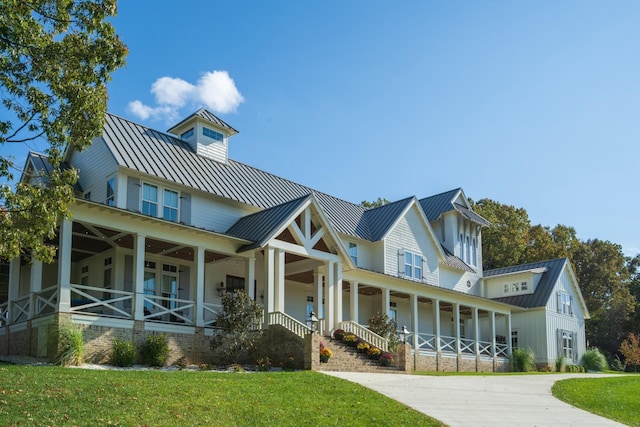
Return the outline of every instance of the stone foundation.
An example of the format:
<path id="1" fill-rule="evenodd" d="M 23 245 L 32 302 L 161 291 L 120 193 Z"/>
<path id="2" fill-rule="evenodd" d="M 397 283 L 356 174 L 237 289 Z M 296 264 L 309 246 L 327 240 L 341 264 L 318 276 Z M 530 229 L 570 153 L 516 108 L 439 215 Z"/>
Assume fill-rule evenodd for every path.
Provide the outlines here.
<path id="1" fill-rule="evenodd" d="M 505 372 L 510 370 L 510 364 L 509 359 L 499 358 L 494 358 L 482 356 L 478 357 L 464 355 L 460 355 L 453 353 L 438 353 L 432 352 L 426 353 L 414 352 L 410 355 L 413 360 L 413 370 L 419 371 L 448 372 Z"/>

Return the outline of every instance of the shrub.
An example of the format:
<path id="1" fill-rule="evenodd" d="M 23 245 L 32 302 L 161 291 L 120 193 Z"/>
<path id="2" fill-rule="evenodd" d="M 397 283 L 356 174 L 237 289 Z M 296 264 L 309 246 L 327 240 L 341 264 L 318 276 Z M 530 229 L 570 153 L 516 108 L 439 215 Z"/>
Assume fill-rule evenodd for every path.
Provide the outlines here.
<path id="1" fill-rule="evenodd" d="M 565 370 L 565 372 L 572 373 L 583 373 L 585 372 L 585 368 L 583 366 L 570 364 L 571 365 L 566 365 Z"/>
<path id="2" fill-rule="evenodd" d="M 396 351 L 400 341 L 397 334 L 397 322 L 384 313 L 379 312 L 369 319 L 369 324 L 368 328 L 373 332 L 388 340 L 390 351 Z"/>
<path id="3" fill-rule="evenodd" d="M 199 369 L 202 371 L 207 371 L 211 369 L 211 366 L 207 363 L 202 363 L 199 365 Z"/>
<path id="4" fill-rule="evenodd" d="M 187 366 L 187 359 L 183 356 L 178 359 L 175 364 L 179 370 L 185 369 Z"/>
<path id="5" fill-rule="evenodd" d="M 387 352 L 382 352 L 384 353 L 381 353 L 378 360 L 379 360 L 380 365 L 385 366 L 390 366 L 394 361 L 392 354 Z"/>
<path id="6" fill-rule="evenodd" d="M 262 357 L 256 360 L 256 370 L 260 372 L 267 372 L 270 370 L 271 366 L 271 361 L 269 357 L 264 357 L 263 359 Z"/>
<path id="7" fill-rule="evenodd" d="M 58 351 L 54 361 L 55 364 L 64 366 L 81 365 L 84 361 L 84 343 L 82 330 L 78 326 L 65 322 L 59 325 L 58 331 Z"/>
<path id="8" fill-rule="evenodd" d="M 381 350 L 377 347 L 371 346 L 367 352 L 368 357 L 371 359 L 377 360 L 380 356 L 381 354 Z"/>
<path id="9" fill-rule="evenodd" d="M 517 348 L 512 351 L 511 359 L 513 371 L 518 372 L 526 372 L 535 371 L 535 355 L 531 349 L 527 348 Z"/>
<path id="10" fill-rule="evenodd" d="M 615 371 L 625 372 L 626 368 L 626 364 L 620 359 L 618 355 L 614 355 L 616 356 L 612 358 L 608 361 L 610 368 Z"/>
<path id="11" fill-rule="evenodd" d="M 233 363 L 231 366 L 231 370 L 235 373 L 239 373 L 244 372 L 244 369 L 242 365 L 238 363 Z"/>
<path id="12" fill-rule="evenodd" d="M 605 356 L 596 348 L 592 348 L 585 352 L 582 358 L 582 365 L 586 370 L 597 371 L 602 371 L 608 368 L 608 365 Z"/>
<path id="13" fill-rule="evenodd" d="M 296 370 L 295 369 L 295 359 L 292 357 L 288 357 L 282 364 L 282 368 L 283 370 L 288 372 Z M 330 351 L 330 350 L 325 348 L 325 349 Z"/>
<path id="14" fill-rule="evenodd" d="M 336 329 L 333 334 L 334 338 L 341 341 L 346 333 L 343 329 Z"/>
<path id="15" fill-rule="evenodd" d="M 131 367 L 135 362 L 137 356 L 137 352 L 134 345 L 132 341 L 123 339 L 117 339 L 117 338 L 112 341 L 112 352 L 110 362 L 112 365 L 122 367 Z"/>
<path id="16" fill-rule="evenodd" d="M 370 347 L 371 347 L 370 344 L 364 341 L 362 341 L 358 343 L 356 348 L 359 353 L 367 353 Z"/>
<path id="17" fill-rule="evenodd" d="M 359 340 L 359 338 L 354 334 L 349 333 L 351 334 L 346 334 L 342 339 L 343 342 L 350 346 L 355 347 L 357 344 Z"/>
<path id="18" fill-rule="evenodd" d="M 147 337 L 140 350 L 142 361 L 147 365 L 159 367 L 165 364 L 170 352 L 166 336 L 162 334 L 147 335 Z"/>
<path id="19" fill-rule="evenodd" d="M 565 364 L 565 360 L 563 356 L 558 356 L 555 361 L 555 371 L 558 372 L 562 372 L 563 368 Z"/>

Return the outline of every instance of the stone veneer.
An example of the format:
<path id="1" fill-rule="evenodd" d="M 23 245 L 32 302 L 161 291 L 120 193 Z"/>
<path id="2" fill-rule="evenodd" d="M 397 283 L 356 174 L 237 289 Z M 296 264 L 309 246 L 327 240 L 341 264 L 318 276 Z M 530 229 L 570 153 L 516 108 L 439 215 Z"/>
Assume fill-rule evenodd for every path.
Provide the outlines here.
<path id="1" fill-rule="evenodd" d="M 458 355 L 454 353 L 419 353 L 412 352 L 411 357 L 412 361 L 411 363 L 413 370 L 422 371 L 461 372 L 505 372 L 510 370 L 510 363 L 509 359 L 496 357 L 495 358 L 483 356 L 478 357 Z"/>

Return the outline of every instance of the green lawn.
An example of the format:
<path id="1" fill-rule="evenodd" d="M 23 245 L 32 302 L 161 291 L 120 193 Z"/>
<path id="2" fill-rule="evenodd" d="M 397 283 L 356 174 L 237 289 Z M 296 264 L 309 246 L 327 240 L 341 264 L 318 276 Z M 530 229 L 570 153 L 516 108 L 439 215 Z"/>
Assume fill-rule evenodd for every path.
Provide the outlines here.
<path id="1" fill-rule="evenodd" d="M 442 424 L 399 403 L 356 384 L 310 371 L 257 373 L 223 373 L 192 371 L 104 371 L 51 367 L 0 365 L 0 426 L 73 426 L 110 425 L 133 426 L 156 426 L 169 425 L 192 426 L 334 426 L 380 426 L 391 425 L 438 426 Z"/>
<path id="2" fill-rule="evenodd" d="M 640 375 L 605 378 L 579 378 L 560 381 L 554 384 L 552 391 L 554 396 L 574 406 L 616 421 L 632 426 L 640 426 Z"/>

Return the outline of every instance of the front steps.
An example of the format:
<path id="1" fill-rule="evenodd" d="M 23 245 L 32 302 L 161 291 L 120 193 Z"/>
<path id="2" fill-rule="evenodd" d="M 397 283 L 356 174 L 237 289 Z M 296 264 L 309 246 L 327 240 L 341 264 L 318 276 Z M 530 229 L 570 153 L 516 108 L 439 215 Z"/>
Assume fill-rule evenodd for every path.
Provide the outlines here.
<path id="1" fill-rule="evenodd" d="M 364 354 L 358 353 L 356 349 L 347 345 L 340 341 L 327 337 L 323 337 L 319 340 L 334 353 L 327 363 L 322 363 L 314 366 L 315 370 L 322 371 L 358 372 L 377 373 L 405 373 L 398 366 L 398 356 L 394 353 L 394 363 L 390 366 L 381 366 L 377 360 L 371 360 Z"/>

